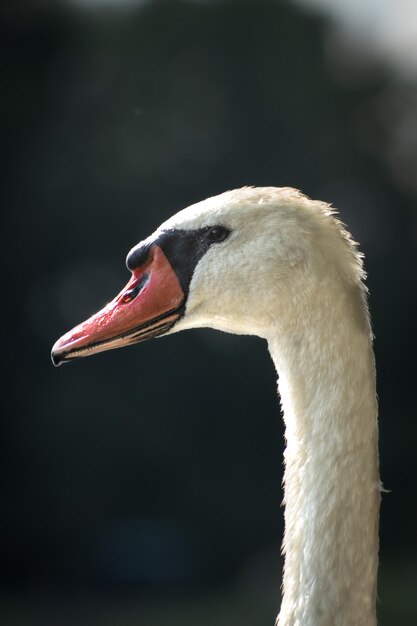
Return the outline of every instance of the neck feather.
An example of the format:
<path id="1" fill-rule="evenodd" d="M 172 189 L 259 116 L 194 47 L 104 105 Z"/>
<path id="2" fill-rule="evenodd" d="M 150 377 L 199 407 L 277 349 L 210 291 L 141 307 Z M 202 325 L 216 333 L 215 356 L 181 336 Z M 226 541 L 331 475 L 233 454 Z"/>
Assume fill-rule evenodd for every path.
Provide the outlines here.
<path id="1" fill-rule="evenodd" d="M 372 626 L 376 624 L 375 611 L 378 538 L 379 482 L 377 440 L 377 412 L 374 363 L 370 326 L 362 289 L 358 288 L 335 293 L 330 289 L 318 294 L 313 306 L 308 306 L 268 338 L 269 348 L 279 376 L 279 386 L 286 431 L 285 472 L 285 513 L 283 598 L 278 622 L 279 626 Z"/>

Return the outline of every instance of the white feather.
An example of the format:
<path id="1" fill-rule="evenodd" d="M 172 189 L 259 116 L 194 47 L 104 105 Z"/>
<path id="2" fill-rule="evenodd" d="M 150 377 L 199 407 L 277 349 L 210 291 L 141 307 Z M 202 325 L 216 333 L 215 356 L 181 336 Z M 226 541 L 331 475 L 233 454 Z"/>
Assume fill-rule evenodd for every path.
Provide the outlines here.
<path id="1" fill-rule="evenodd" d="M 285 474 L 285 514 L 283 599 L 278 620 L 279 626 L 375 626 L 375 612 L 378 539 L 379 482 L 377 442 L 377 410 L 374 361 L 361 255 L 350 237 L 327 204 L 315 201 L 290 188 L 243 188 L 216 196 L 185 209 L 164 223 L 157 232 L 173 228 L 192 229 L 221 223 L 231 229 L 231 236 L 220 244 L 213 245 L 197 266 L 192 279 L 185 315 L 171 332 L 186 328 L 206 326 L 237 333 L 255 334 L 266 339 L 279 376 L 279 387 L 286 429 Z"/>

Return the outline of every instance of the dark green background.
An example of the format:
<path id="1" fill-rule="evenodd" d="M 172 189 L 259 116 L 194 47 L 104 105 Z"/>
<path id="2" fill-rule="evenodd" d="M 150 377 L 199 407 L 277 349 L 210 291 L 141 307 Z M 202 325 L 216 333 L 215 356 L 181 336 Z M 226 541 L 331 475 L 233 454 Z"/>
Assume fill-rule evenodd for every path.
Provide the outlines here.
<path id="1" fill-rule="evenodd" d="M 273 624 L 278 609 L 281 572 L 283 430 L 273 366 L 262 340 L 207 331 L 193 331 L 97 356 L 55 371 L 48 358 L 51 345 L 64 332 L 111 299 L 129 278 L 124 263 L 126 252 L 176 210 L 208 196 L 242 185 L 290 185 L 335 205 L 365 253 L 377 359 L 380 406 L 382 479 L 389 493 L 383 495 L 381 533 L 380 625 L 411 625 L 417 623 L 415 346 L 416 308 L 416 187 L 408 167 L 392 159 L 390 133 L 413 89 L 377 63 L 328 45 L 329 24 L 283 2 L 181 2 L 173 0 L 120 11 L 75 11 L 60 3 L 20 2 L 1 8 L 3 164 L 3 393 L 0 541 L 1 621 L 7 625 L 229 625 Z"/>

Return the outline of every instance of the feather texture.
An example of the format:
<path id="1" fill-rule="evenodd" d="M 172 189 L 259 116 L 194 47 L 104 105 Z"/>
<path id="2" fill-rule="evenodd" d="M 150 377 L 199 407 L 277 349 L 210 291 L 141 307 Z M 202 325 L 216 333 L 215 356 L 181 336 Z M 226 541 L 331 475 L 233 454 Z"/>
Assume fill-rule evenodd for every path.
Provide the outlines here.
<path id="1" fill-rule="evenodd" d="M 192 327 L 209 326 L 230 332 L 256 334 L 266 339 L 279 376 L 279 386 L 286 431 L 284 498 L 285 514 L 283 598 L 277 624 L 284 626 L 375 626 L 375 616 L 380 488 L 378 466 L 378 438 L 374 359 L 362 260 L 356 245 L 329 205 L 309 199 L 298 191 L 288 188 L 244 188 L 222 194 L 185 209 L 162 225 L 161 230 L 176 228 L 195 228 L 218 223 L 228 227 L 232 234 L 222 246 L 212 248 L 200 261 L 192 279 L 185 315 L 171 332 Z"/>

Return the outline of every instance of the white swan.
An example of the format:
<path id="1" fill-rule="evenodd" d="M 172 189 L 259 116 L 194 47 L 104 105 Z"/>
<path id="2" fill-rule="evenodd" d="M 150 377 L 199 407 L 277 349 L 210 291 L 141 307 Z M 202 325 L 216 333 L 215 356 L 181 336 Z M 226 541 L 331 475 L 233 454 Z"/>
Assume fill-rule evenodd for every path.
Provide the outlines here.
<path id="1" fill-rule="evenodd" d="M 52 359 L 56 363 L 136 342 L 149 337 L 195 327 L 211 327 L 234 333 L 254 334 L 266 339 L 279 376 L 279 387 L 286 429 L 285 472 L 285 513 L 283 597 L 278 622 L 279 626 L 370 626 L 376 624 L 376 587 L 380 490 L 377 445 L 377 410 L 373 351 L 361 257 L 351 239 L 327 204 L 311 200 L 292 188 L 242 188 L 211 198 L 180 211 L 129 253 L 126 262 L 133 276 L 123 291 L 101 311 L 65 335 L 53 346 Z"/>

